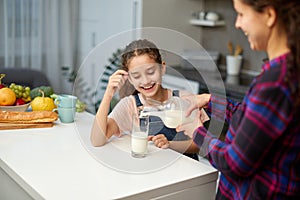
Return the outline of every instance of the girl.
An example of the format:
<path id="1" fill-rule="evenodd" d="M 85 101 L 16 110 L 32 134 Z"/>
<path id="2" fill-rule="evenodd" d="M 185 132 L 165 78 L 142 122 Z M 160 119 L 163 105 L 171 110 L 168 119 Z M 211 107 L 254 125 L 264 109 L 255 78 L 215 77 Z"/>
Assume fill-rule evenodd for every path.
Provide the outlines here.
<path id="1" fill-rule="evenodd" d="M 122 132 L 131 131 L 132 119 L 133 115 L 138 113 L 144 106 L 149 106 L 146 100 L 147 97 L 160 102 L 165 101 L 173 95 L 184 95 L 185 91 L 180 91 L 179 94 L 169 89 L 163 88 L 161 84 L 163 75 L 166 69 L 166 65 L 162 60 L 160 53 L 156 46 L 152 42 L 145 40 L 138 40 L 131 43 L 126 47 L 122 56 L 122 64 L 124 68 L 116 71 L 110 78 L 108 85 L 96 115 L 91 134 L 91 141 L 94 146 L 103 146 L 109 138 L 114 135 L 120 137 Z M 157 147 L 164 148 L 170 148 L 179 152 L 188 153 L 192 158 L 197 159 L 198 147 L 187 137 L 182 133 L 177 133 L 176 130 L 161 126 L 156 132 L 152 132 L 149 138 Z M 138 94 L 125 97 L 119 102 L 109 115 L 108 114 L 111 100 L 113 96 L 124 84 L 127 78 L 136 90 Z M 151 115 L 150 121 L 158 121 L 160 120 Z"/>
<path id="2" fill-rule="evenodd" d="M 211 111 L 212 105 L 226 107 L 226 114 L 224 118 L 230 125 L 224 142 L 214 137 L 203 126 L 198 120 L 198 128 L 195 133 L 187 131 L 203 153 L 207 155 L 209 160 L 221 173 L 218 189 L 217 199 L 300 199 L 300 88 L 300 5 L 299 0 L 233 0 L 234 7 L 237 12 L 236 27 L 242 30 L 248 38 L 252 50 L 263 50 L 267 52 L 269 60 L 264 64 L 262 73 L 254 79 L 242 103 L 238 104 L 230 100 L 222 99 L 216 95 L 204 94 L 198 96 L 198 103 L 196 107 L 207 107 L 207 112 L 218 113 L 217 109 Z M 183 125 L 177 130 L 189 130 L 188 126 Z"/>

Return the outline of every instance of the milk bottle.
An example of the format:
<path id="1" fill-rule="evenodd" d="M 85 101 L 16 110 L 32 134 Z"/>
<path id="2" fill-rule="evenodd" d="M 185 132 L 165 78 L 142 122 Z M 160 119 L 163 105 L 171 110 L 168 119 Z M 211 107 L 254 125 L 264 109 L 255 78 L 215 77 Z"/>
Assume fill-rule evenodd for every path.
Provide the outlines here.
<path id="1" fill-rule="evenodd" d="M 190 116 L 186 117 L 186 112 L 189 106 L 189 102 L 188 101 L 176 96 L 173 96 L 168 100 L 164 102 L 161 105 L 158 101 L 154 106 L 157 110 L 146 109 L 141 112 L 140 116 L 149 116 L 151 115 L 160 117 L 161 119 L 167 127 L 172 128 L 176 128 L 178 125 L 190 122 L 194 120 L 194 119 L 197 115 L 196 114 L 197 110 L 193 111 Z"/>

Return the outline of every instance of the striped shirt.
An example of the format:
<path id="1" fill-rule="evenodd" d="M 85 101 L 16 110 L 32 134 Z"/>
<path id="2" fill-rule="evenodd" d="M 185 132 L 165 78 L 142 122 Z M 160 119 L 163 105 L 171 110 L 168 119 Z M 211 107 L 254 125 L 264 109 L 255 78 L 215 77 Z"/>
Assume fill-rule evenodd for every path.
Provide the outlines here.
<path id="1" fill-rule="evenodd" d="M 229 126 L 224 143 L 203 127 L 199 127 L 194 134 L 194 142 L 201 148 L 201 152 L 207 156 L 211 164 L 221 172 L 217 196 L 217 199 L 300 199 L 300 109 L 295 106 L 295 98 L 291 93 L 292 89 L 285 80 L 287 72 L 287 53 L 264 64 L 262 73 L 253 80 L 248 91 L 241 104 L 215 95 L 212 95 L 207 110 L 214 118 L 225 121 L 229 123 Z M 298 84 L 299 80 L 295 77 L 293 83 Z"/>

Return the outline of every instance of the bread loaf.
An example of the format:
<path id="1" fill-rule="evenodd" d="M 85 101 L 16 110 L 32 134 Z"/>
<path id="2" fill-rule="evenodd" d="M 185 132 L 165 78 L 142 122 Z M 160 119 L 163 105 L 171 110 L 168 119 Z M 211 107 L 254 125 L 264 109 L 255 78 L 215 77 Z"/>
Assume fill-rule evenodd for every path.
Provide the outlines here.
<path id="1" fill-rule="evenodd" d="M 25 112 L 5 111 L 0 111 L 0 123 L 12 123 L 29 124 L 38 123 L 53 122 L 57 120 L 59 118 L 58 117 L 57 113 L 50 111 L 39 111 Z"/>

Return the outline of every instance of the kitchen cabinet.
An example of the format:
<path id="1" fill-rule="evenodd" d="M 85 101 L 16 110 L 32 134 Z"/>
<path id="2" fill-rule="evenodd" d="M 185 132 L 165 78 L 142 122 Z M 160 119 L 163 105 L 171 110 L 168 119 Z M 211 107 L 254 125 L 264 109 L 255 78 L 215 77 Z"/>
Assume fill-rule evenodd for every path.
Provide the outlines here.
<path id="1" fill-rule="evenodd" d="M 89 52 L 100 43 L 112 36 L 119 33 L 124 31 L 141 27 L 142 4 L 142 0 L 112 0 L 108 1 L 104 0 L 80 0 L 80 4 L 79 11 L 80 15 L 79 20 L 79 47 L 80 61 L 82 62 Z M 132 35 L 133 38 L 136 38 L 136 35 Z"/>
<path id="2" fill-rule="evenodd" d="M 116 51 L 138 37 L 138 31 L 127 32 L 126 36 L 118 37 L 123 32 L 141 27 L 142 5 L 143 0 L 109 0 L 80 0 L 79 13 L 79 17 L 78 21 L 79 25 L 79 35 L 78 58 L 77 75 L 74 87 L 74 93 L 88 105 L 90 111 L 93 112 L 95 102 L 97 102 L 99 98 L 92 95 L 97 92 L 99 96 L 103 96 L 103 90 L 96 91 L 100 88 L 98 86 L 102 79 L 108 80 L 108 76 L 103 76 L 107 66 L 111 64 L 109 60 Z"/>
<path id="3" fill-rule="evenodd" d="M 94 48 L 102 43 L 108 42 L 107 40 L 115 35 L 124 31 L 141 27 L 141 8 L 142 0 L 112 0 L 108 1 L 104 0 L 80 0 L 79 15 L 79 53 L 79 62 L 81 65 L 84 60 Z M 95 84 L 95 81 L 99 78 L 94 76 L 96 69 L 100 67 L 98 62 L 94 60 L 88 60 L 90 66 L 84 70 L 85 76 L 90 77 L 86 79 L 88 84 Z M 110 48 L 107 48 L 103 54 L 110 55 L 119 48 L 121 44 L 110 42 Z M 127 40 L 132 40 L 138 36 L 133 33 Z M 108 59 L 109 57 L 105 58 Z"/>

